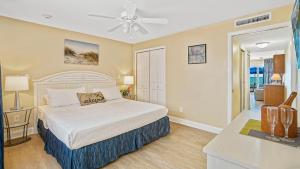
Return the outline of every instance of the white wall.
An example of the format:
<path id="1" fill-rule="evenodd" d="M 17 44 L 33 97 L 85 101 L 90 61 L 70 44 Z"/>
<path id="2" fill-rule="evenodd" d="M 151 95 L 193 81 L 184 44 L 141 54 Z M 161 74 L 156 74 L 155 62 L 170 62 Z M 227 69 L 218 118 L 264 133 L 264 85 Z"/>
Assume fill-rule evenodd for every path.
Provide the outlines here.
<path id="1" fill-rule="evenodd" d="M 293 37 L 292 36 L 288 47 L 286 57 L 287 55 L 286 62 L 287 60 L 289 64 L 286 63 L 286 70 L 287 72 L 289 68 L 290 70 L 290 80 L 289 77 L 285 79 L 285 83 L 288 84 L 287 82 L 290 81 L 291 85 L 290 86 L 286 85 L 287 87 L 287 95 L 289 91 L 297 91 L 298 93 L 298 95 L 294 102 L 292 106 L 297 109 L 298 113 L 298 126 L 300 126 L 300 119 L 299 121 L 300 115 L 300 109 L 299 111 L 300 105 L 300 92 L 299 94 L 300 88 L 300 70 L 298 70 L 297 65 L 297 61 L 294 44 L 293 39 Z M 287 66 L 288 65 L 290 66 Z"/>
<path id="2" fill-rule="evenodd" d="M 292 65 L 291 61 L 293 56 L 292 57 L 291 45 L 292 45 L 290 42 L 286 51 L 285 60 L 285 73 L 284 77 L 285 91 L 285 98 L 287 98 L 290 94 L 292 91 Z"/>
<path id="3" fill-rule="evenodd" d="M 250 67 L 263 67 L 264 65 L 264 60 L 262 59 L 260 60 L 250 60 Z"/>
<path id="4" fill-rule="evenodd" d="M 286 88 L 286 95 L 289 96 L 292 91 L 299 91 L 297 86 L 298 78 L 297 61 L 292 36 L 286 51 L 286 56 L 285 60 L 286 64 L 285 69 L 285 78 L 284 80 Z M 293 106 L 293 107 L 297 107 L 297 101 L 294 101 Z"/>

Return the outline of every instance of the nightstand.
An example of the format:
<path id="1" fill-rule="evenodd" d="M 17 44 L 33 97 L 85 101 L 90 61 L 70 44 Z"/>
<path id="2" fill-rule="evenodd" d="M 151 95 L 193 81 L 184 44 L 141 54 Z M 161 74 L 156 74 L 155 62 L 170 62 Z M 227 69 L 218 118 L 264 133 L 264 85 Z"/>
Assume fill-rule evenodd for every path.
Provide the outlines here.
<path id="1" fill-rule="evenodd" d="M 129 96 L 124 96 L 125 99 L 136 100 L 136 95 L 127 95 Z"/>
<path id="2" fill-rule="evenodd" d="M 31 114 L 33 110 L 33 107 L 24 107 L 19 110 L 8 110 L 4 111 L 4 117 L 5 123 L 4 128 L 6 131 L 7 136 L 7 140 L 4 145 L 6 147 L 14 146 L 28 141 L 31 139 L 27 134 L 28 134 L 28 128 Z M 11 130 L 15 128 L 23 128 L 23 136 L 18 138 L 12 139 L 11 136 Z M 8 120 L 13 118 L 9 116 L 17 115 L 17 113 L 20 118 L 18 121 L 19 122 L 12 123 L 8 122 L 10 121 Z"/>

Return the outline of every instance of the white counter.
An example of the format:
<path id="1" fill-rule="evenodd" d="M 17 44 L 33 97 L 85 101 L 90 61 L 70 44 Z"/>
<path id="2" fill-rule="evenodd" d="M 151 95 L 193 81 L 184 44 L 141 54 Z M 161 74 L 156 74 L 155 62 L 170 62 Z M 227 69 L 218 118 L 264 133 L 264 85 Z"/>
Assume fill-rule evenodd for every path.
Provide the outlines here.
<path id="1" fill-rule="evenodd" d="M 239 115 L 236 119 L 207 145 L 204 149 L 204 151 L 207 155 L 207 169 L 275 169 L 300 169 L 300 149 L 265 140 L 239 134 L 240 130 L 242 129 L 249 119 L 256 119 L 260 120 L 260 115 L 256 113 L 248 111 L 245 111 Z"/>

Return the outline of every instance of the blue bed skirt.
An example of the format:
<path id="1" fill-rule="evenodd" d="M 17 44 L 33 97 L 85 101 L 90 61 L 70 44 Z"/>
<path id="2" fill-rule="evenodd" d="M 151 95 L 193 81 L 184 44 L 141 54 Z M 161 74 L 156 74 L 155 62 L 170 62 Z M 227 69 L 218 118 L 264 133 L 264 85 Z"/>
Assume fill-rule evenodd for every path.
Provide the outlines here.
<path id="1" fill-rule="evenodd" d="M 49 130 L 44 128 L 43 122 L 40 119 L 38 122 L 38 131 L 45 144 L 44 150 L 48 153 L 55 157 L 63 169 L 96 169 L 100 168 L 117 159 L 121 156 L 128 153 L 135 151 L 139 149 L 145 145 L 154 141 L 164 136 L 168 135 L 170 131 L 170 126 L 169 119 L 167 116 L 163 118 L 145 126 L 114 137 L 109 139 L 98 142 L 81 148 L 72 150 L 70 149 L 62 142 Z"/>

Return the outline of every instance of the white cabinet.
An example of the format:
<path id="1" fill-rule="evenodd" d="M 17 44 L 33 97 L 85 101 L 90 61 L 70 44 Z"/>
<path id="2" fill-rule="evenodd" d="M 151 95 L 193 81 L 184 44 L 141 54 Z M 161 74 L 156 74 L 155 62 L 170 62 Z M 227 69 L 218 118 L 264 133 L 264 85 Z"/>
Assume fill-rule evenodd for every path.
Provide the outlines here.
<path id="1" fill-rule="evenodd" d="M 145 50 L 142 52 L 138 52 L 136 55 L 136 66 L 137 88 L 137 100 L 142 101 L 149 102 L 157 104 L 164 105 L 166 104 L 166 100 L 165 77 L 165 49 L 156 49 L 152 50 Z"/>
<path id="2" fill-rule="evenodd" d="M 207 156 L 207 169 L 249 169 L 247 168 L 246 168 L 232 162 L 224 160 L 223 159 L 208 155 Z"/>

